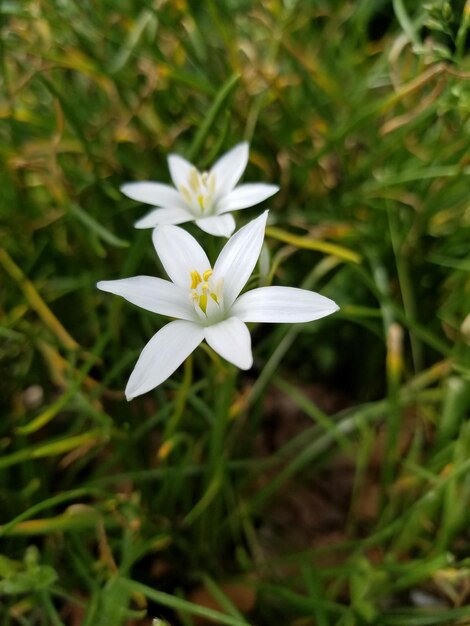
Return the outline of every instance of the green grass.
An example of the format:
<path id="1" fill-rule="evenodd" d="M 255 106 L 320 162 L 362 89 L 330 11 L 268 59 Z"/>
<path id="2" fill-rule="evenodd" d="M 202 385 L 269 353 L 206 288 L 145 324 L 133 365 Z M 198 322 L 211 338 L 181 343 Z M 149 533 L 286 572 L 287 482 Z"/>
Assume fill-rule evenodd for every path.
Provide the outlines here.
<path id="1" fill-rule="evenodd" d="M 463 2 L 359 1 L 187 1 L 160 2 L 43 0 L 0 1 L 0 452 L 0 617 L 4 626 L 150 626 L 154 617 L 181 626 L 203 624 L 320 626 L 470 624 L 469 560 L 470 380 L 470 192 L 470 80 L 469 35 L 470 15 Z M 251 142 L 251 158 L 244 180 L 280 183 L 281 191 L 272 200 L 266 243 L 270 261 L 252 280 L 314 289 L 340 303 L 340 313 L 312 324 L 252 326 L 255 368 L 241 373 L 201 347 L 164 385 L 128 404 L 122 391 L 143 345 L 167 321 L 96 290 L 96 282 L 140 274 L 162 275 L 147 232 L 132 229 L 146 209 L 120 195 L 119 184 L 140 179 L 169 180 L 165 157 L 171 152 L 183 154 L 203 168 L 243 138 Z M 239 224 L 259 214 L 259 207 L 238 213 Z M 214 259 L 222 243 L 202 237 Z M 435 606 L 416 606 L 417 594 L 425 594 Z"/>

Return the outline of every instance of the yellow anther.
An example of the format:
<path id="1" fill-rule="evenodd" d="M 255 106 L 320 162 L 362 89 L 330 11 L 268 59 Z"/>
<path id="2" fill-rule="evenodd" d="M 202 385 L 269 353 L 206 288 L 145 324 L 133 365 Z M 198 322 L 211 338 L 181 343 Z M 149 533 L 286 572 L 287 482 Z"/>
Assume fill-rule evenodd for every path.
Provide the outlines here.
<path id="1" fill-rule="evenodd" d="M 199 298 L 199 305 L 201 309 L 204 313 L 206 313 L 207 303 L 207 296 L 204 292 Z"/>
<path id="2" fill-rule="evenodd" d="M 197 198 L 198 202 L 198 203 L 201 209 L 204 209 L 204 197 L 202 194 L 200 196 L 199 194 Z"/>
<path id="3" fill-rule="evenodd" d="M 213 272 L 211 269 L 209 269 L 205 271 L 202 276 L 204 281 L 208 281 Z"/>
<path id="4" fill-rule="evenodd" d="M 210 295 L 213 300 L 217 303 L 218 303 L 218 299 L 216 294 L 212 292 L 211 291 Z"/>
<path id="5" fill-rule="evenodd" d="M 191 285 L 190 287 L 191 289 L 195 289 L 202 281 L 202 279 L 199 273 L 195 270 L 194 270 L 190 272 L 191 281 Z"/>
<path id="6" fill-rule="evenodd" d="M 209 286 L 207 282 L 201 285 L 201 289 L 203 292 L 204 293 L 209 290 Z"/>

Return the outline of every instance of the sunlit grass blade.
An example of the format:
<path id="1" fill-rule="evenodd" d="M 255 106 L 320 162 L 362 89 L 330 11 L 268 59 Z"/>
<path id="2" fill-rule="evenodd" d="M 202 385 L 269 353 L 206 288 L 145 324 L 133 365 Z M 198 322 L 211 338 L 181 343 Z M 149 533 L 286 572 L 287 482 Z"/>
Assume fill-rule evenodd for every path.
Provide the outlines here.
<path id="1" fill-rule="evenodd" d="M 355 263 L 360 263 L 361 259 L 360 255 L 356 252 L 339 245 L 320 240 L 315 240 L 307 236 L 301 236 L 295 235 L 277 227 L 268 226 L 266 230 L 266 235 L 273 238 L 290 244 L 300 249 L 305 249 L 318 251 L 338 258 L 344 261 Z"/>
<path id="2" fill-rule="evenodd" d="M 192 603 L 185 600 L 151 588 L 135 581 L 126 580 L 125 583 L 129 590 L 138 592 L 154 602 L 160 605 L 171 608 L 179 612 L 201 617 L 224 626 L 246 626 L 247 622 L 236 617 L 224 614 L 221 612 Z"/>
<path id="3" fill-rule="evenodd" d="M 78 344 L 71 336 L 47 305 L 33 284 L 24 274 L 8 254 L 5 249 L 0 249 L 0 263 L 4 269 L 17 284 L 24 294 L 30 305 L 37 313 L 43 321 L 64 345 L 67 348 L 73 350 L 79 348 Z"/>

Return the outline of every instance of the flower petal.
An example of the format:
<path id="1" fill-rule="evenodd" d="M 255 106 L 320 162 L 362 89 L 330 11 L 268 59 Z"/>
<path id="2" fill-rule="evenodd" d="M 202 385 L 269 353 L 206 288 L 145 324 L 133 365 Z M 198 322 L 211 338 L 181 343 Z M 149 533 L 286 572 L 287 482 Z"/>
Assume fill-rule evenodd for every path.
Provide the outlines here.
<path id="1" fill-rule="evenodd" d="M 181 224 L 193 220 L 194 218 L 188 210 L 183 208 L 176 207 L 174 208 L 157 208 L 150 212 L 134 224 L 135 228 L 143 229 L 148 228 L 153 228 L 161 224 Z"/>
<path id="2" fill-rule="evenodd" d="M 246 141 L 236 146 L 217 160 L 211 169 L 210 173 L 215 174 L 216 196 L 224 195 L 231 192 L 241 177 L 247 165 L 249 156 L 249 145 Z"/>
<path id="3" fill-rule="evenodd" d="M 206 254 L 197 241 L 188 233 L 184 230 L 176 226 L 170 225 L 161 225 L 156 228 L 153 233 L 153 240 L 154 246 L 166 272 L 173 282 L 189 291 L 191 280 L 190 273 L 195 270 L 201 274 L 211 267 L 210 263 Z"/>
<path id="4" fill-rule="evenodd" d="M 176 154 L 172 154 L 168 156 L 168 164 L 172 180 L 176 188 L 179 189 L 183 185 L 187 186 L 190 172 L 194 167 L 191 163 L 182 157 Z"/>
<path id="5" fill-rule="evenodd" d="M 171 186 L 159 183 L 143 181 L 139 182 L 128 183 L 121 186 L 121 192 L 128 197 L 139 202 L 150 204 L 157 207 L 177 207 L 184 208 L 185 204 L 183 199 L 178 191 Z"/>
<path id="6" fill-rule="evenodd" d="M 125 392 L 127 400 L 129 400 L 150 390 L 164 382 L 195 349 L 200 343 L 204 337 L 204 332 L 201 326 L 188 321 L 176 320 L 166 325 L 154 335 L 144 348 L 129 379 Z"/>
<path id="7" fill-rule="evenodd" d="M 197 226 L 206 232 L 212 235 L 217 236 L 229 237 L 235 229 L 235 220 L 231 214 L 218 215 L 196 220 Z"/>
<path id="8" fill-rule="evenodd" d="M 101 281 L 96 285 L 101 290 L 121 296 L 130 302 L 142 308 L 155 313 L 192 321 L 198 320 L 196 314 L 187 292 L 171 282 L 159 278 L 146 276 L 138 276 L 130 278 L 108 281 Z"/>
<path id="9" fill-rule="evenodd" d="M 275 185 L 271 185 L 262 183 L 255 183 L 251 184 L 244 184 L 237 187 L 226 196 L 219 201 L 218 208 L 218 212 L 223 213 L 241 209 L 253 206 L 265 200 L 279 191 L 279 187 Z"/>
<path id="10" fill-rule="evenodd" d="M 225 307 L 230 307 L 248 280 L 257 262 L 263 242 L 268 210 L 261 215 L 247 224 L 234 234 L 224 246 L 214 266 L 213 279 L 215 285 L 219 280 L 223 280 L 223 288 Z"/>
<path id="11" fill-rule="evenodd" d="M 297 288 L 272 286 L 274 287 L 263 287 L 249 291 L 242 295 L 235 301 L 231 313 L 246 322 L 270 322 L 277 323 L 282 322 L 291 323 L 312 321 L 333 313 L 339 309 L 335 302 L 315 292 Z"/>
<path id="12" fill-rule="evenodd" d="M 210 347 L 225 359 L 240 368 L 245 370 L 251 368 L 253 361 L 251 346 L 251 336 L 245 323 L 235 317 L 232 317 L 217 324 L 204 328 L 205 338 Z"/>

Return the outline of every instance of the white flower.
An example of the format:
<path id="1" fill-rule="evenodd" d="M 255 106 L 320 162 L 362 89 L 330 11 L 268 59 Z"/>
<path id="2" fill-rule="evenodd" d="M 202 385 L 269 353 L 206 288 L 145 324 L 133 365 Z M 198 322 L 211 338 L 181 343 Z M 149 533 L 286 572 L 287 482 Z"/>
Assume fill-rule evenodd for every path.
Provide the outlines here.
<path id="1" fill-rule="evenodd" d="M 164 224 L 179 224 L 194 220 L 203 231 L 213 235 L 229 237 L 235 229 L 235 221 L 230 212 L 253 206 L 267 199 L 279 190 L 279 186 L 259 183 L 236 186 L 248 163 L 249 147 L 247 143 L 241 143 L 221 157 L 208 172 L 201 173 L 188 161 L 177 155 L 169 155 L 168 160 L 169 170 L 175 187 L 155 182 L 136 182 L 123 185 L 120 190 L 131 199 L 158 207 L 134 224 L 136 228 L 152 228 Z"/>
<path id="2" fill-rule="evenodd" d="M 239 295 L 249 278 L 257 262 L 263 241 L 268 211 L 250 222 L 229 239 L 212 268 L 204 250 L 190 234 L 177 226 L 166 225 L 156 228 L 153 234 L 153 242 L 158 255 L 172 282 L 155 277 L 141 276 L 119 280 L 98 282 L 97 288 L 116 294 L 147 310 L 176 318 L 156 333 L 143 350 L 131 375 L 125 391 L 128 400 L 148 391 L 165 381 L 204 339 L 218 354 L 241 369 L 249 369 L 252 364 L 251 338 L 245 322 L 309 322 L 332 313 L 339 308 L 333 301 L 316 293 L 301 289 L 286 287 L 260 287 Z"/>

